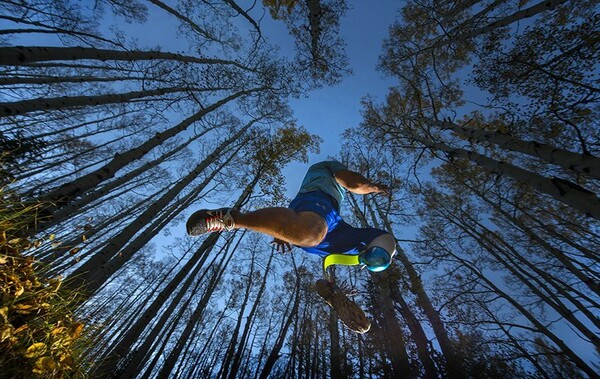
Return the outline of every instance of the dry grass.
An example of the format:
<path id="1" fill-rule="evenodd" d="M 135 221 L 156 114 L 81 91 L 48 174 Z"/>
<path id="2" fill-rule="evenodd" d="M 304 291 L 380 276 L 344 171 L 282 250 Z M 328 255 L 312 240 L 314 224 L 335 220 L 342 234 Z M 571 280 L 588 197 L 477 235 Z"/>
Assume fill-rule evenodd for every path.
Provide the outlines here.
<path id="1" fill-rule="evenodd" d="M 0 377 L 9 378 L 84 378 L 86 365 L 81 352 L 85 350 L 84 325 L 73 318 L 72 309 L 76 299 L 76 293 L 61 290 L 61 278 L 46 279 L 37 272 L 33 257 L 23 256 L 23 252 L 40 243 L 21 236 L 20 231 L 30 229 L 38 220 L 38 213 L 41 209 L 41 204 L 28 204 L 21 202 L 20 198 L 0 188 L 0 368 Z"/>

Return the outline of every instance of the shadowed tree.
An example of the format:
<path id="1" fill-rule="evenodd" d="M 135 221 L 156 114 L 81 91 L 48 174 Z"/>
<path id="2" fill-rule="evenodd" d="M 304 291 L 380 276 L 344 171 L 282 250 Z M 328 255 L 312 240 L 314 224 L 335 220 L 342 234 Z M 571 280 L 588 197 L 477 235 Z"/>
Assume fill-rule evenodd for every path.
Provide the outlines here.
<path id="1" fill-rule="evenodd" d="M 296 47 L 295 69 L 299 71 L 312 85 L 319 86 L 323 83 L 328 84 L 333 84 L 337 83 L 350 73 L 348 62 L 345 51 L 345 43 L 339 35 L 339 25 L 340 19 L 347 10 L 346 0 L 263 0 L 263 4 L 268 8 L 271 15 L 275 20 L 282 20 L 286 25 L 290 34 L 294 39 Z"/>

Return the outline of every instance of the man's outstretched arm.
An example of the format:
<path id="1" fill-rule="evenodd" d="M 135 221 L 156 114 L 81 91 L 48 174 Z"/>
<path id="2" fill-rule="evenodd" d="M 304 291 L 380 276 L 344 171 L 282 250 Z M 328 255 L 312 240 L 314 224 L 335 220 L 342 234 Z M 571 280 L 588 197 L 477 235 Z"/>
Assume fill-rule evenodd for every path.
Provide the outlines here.
<path id="1" fill-rule="evenodd" d="M 335 173 L 335 178 L 338 183 L 349 191 L 353 193 L 361 195 L 373 193 L 389 193 L 389 188 L 385 185 L 372 182 L 359 173 L 348 170 L 342 170 Z"/>

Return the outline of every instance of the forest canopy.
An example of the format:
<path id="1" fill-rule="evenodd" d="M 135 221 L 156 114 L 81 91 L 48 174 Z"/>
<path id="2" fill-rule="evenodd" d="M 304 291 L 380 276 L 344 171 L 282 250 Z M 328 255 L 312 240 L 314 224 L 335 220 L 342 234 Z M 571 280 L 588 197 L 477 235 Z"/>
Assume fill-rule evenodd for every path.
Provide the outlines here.
<path id="1" fill-rule="evenodd" d="M 304 124 L 298 117 L 298 99 L 314 97 L 325 89 L 342 89 L 354 69 L 354 40 L 348 38 L 349 18 L 360 4 L 347 0 L 190 1 L 184 0 L 11 1 L 0 1 L 0 289 L 0 377 L 381 378 L 597 378 L 599 366 L 600 304 L 600 15 L 597 0 L 550 0 L 410 0 L 394 3 L 397 13 L 383 40 L 367 39 L 381 48 L 375 74 L 384 77 L 386 93 L 371 93 L 367 87 L 355 101 L 361 120 L 336 136 L 326 126 Z M 312 163 L 331 158 L 390 188 L 390 195 L 347 195 L 340 212 L 355 227 L 377 227 L 395 235 L 397 254 L 391 267 L 380 273 L 338 266 L 330 273 L 372 320 L 371 330 L 362 336 L 348 330 L 315 291 L 315 282 L 322 277 L 322 261 L 296 248 L 289 254 L 279 254 L 266 236 L 241 229 L 191 238 L 185 234 L 185 219 L 197 209 L 225 206 L 246 211 L 264 207 L 287 207 L 296 188 L 288 189 Z M 319 150 L 324 139 L 335 139 L 339 151 Z M 324 105 L 335 115 L 337 98 Z"/>

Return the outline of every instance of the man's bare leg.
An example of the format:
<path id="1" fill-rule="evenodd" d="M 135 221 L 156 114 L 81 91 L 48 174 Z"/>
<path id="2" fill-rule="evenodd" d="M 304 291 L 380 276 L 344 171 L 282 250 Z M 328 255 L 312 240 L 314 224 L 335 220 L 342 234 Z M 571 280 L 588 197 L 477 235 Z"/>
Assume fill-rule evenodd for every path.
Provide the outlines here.
<path id="1" fill-rule="evenodd" d="M 271 208 L 265 208 L 250 212 L 244 213 L 235 210 L 231 210 L 230 214 L 233 219 L 234 224 L 234 228 L 244 228 L 262 233 L 292 244 L 305 247 L 318 245 L 324 239 L 327 232 L 327 226 L 325 220 L 317 214 L 309 211 L 301 212 L 296 212 L 292 209 L 280 207 L 273 207 Z M 198 235 L 193 230 L 198 224 L 204 222 L 201 216 L 196 216 L 203 211 L 201 211 L 195 213 L 188 219 L 187 231 L 192 235 Z"/>
<path id="2" fill-rule="evenodd" d="M 316 213 L 308 211 L 304 212 L 296 212 L 292 209 L 279 207 L 265 208 L 246 213 L 235 211 L 231 212 L 237 228 L 244 228 L 263 233 L 298 246 L 313 246 L 317 245 L 324 239 L 327 232 L 327 225 L 324 219 Z"/>

